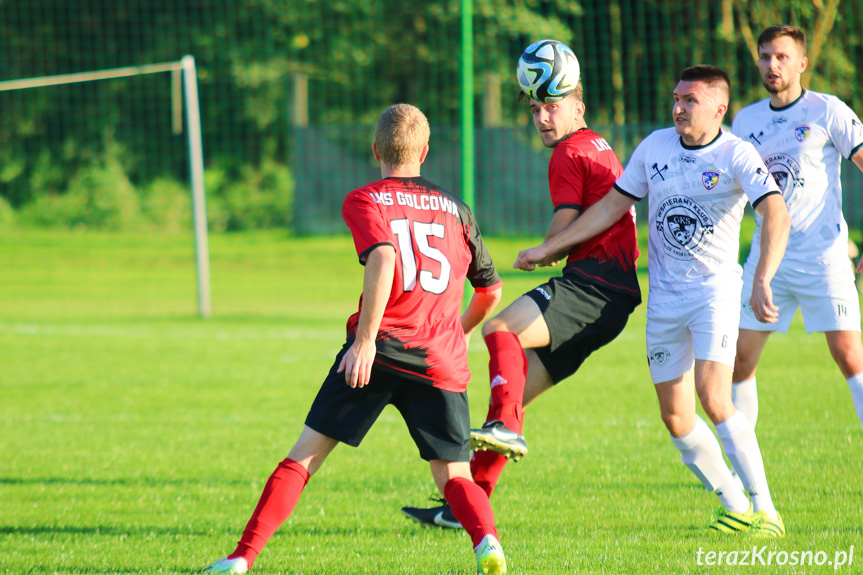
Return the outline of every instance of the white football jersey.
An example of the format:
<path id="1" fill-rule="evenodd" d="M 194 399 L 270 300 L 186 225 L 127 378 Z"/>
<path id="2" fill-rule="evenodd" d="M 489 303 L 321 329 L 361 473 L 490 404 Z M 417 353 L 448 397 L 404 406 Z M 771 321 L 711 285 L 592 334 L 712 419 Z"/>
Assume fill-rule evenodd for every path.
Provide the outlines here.
<path id="1" fill-rule="evenodd" d="M 742 269 L 738 263 L 740 224 L 747 199 L 754 204 L 771 193 L 779 193 L 778 187 L 752 145 L 727 132 L 722 132 L 708 145 L 697 147 L 685 146 L 673 128 L 654 131 L 642 141 L 633 153 L 623 174 L 614 185 L 617 190 L 638 200 L 649 193 L 649 228 L 648 243 L 649 303 L 683 301 L 719 291 L 740 290 Z"/>
<path id="2" fill-rule="evenodd" d="M 842 195 L 840 178 L 841 156 L 848 158 L 863 145 L 863 126 L 854 112 L 834 96 L 805 90 L 795 102 L 783 108 L 773 109 L 768 98 L 750 105 L 739 112 L 733 121 L 732 130 L 737 136 L 752 143 L 766 163 L 781 189 L 792 220 L 792 224 L 785 256 L 785 260 L 824 261 L 838 257 L 847 259 L 848 230 L 842 211 Z M 761 226 L 761 218 L 756 216 L 757 224 L 750 258 L 758 258 Z"/>

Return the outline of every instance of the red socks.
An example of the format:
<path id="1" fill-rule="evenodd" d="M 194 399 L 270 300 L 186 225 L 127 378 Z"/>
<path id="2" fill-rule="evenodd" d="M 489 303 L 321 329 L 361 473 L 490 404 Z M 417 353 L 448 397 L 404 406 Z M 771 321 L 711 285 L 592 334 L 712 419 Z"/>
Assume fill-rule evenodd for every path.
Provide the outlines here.
<path id="1" fill-rule="evenodd" d="M 267 482 L 259 501 L 244 531 L 235 551 L 228 558 L 244 557 L 250 568 L 258 555 L 279 526 L 286 521 L 295 507 L 309 479 L 309 474 L 305 468 L 287 457 L 277 467 Z M 447 482 L 444 491 L 444 495 L 455 516 L 470 535 L 474 547 L 480 544 L 485 535 L 490 534 L 497 536 L 493 514 L 488 498 L 482 488 L 469 479 L 458 477 Z"/>
<path id="2" fill-rule="evenodd" d="M 497 531 L 495 526 L 493 513 L 488 498 L 480 487 L 468 478 L 456 477 L 447 482 L 444 489 L 444 496 L 451 508 L 454 516 L 471 537 L 474 549 L 481 543 L 485 535 L 491 534 L 497 537 Z"/>
<path id="3" fill-rule="evenodd" d="M 470 470 L 475 483 L 483 489 L 490 498 L 495 487 L 504 468 L 508 461 L 506 457 L 494 451 L 489 450 L 487 451 L 477 451 L 472 453 L 470 463 Z M 487 420 L 499 419 L 494 415 L 495 411 L 493 406 L 489 406 Z"/>
<path id="4" fill-rule="evenodd" d="M 289 517 L 297 503 L 310 477 L 308 471 L 300 464 L 286 457 L 277 467 L 267 482 L 260 499 L 244 531 L 236 549 L 228 558 L 244 557 L 250 568 L 260 552 L 279 526 Z"/>
<path id="5" fill-rule="evenodd" d="M 489 370 L 492 408 L 489 419 L 499 419 L 510 429 L 520 433 L 522 429 L 523 417 L 523 400 L 528 364 L 524 351 L 518 338 L 515 334 L 505 331 L 498 331 L 488 335 L 485 340 L 490 355 Z"/>
<path id="6" fill-rule="evenodd" d="M 244 557 L 250 567 L 273 534 L 292 513 L 309 479 L 307 469 L 287 457 L 277 467 L 267 482 L 259 501 L 244 531 L 236 549 L 228 558 Z M 455 516 L 470 535 L 475 548 L 487 534 L 497 535 L 489 498 L 507 461 L 505 457 L 494 452 L 477 452 L 471 462 L 471 471 L 476 482 L 463 478 L 455 478 L 446 483 L 444 495 Z M 489 419 L 499 419 L 510 429 L 521 433 L 523 416 L 522 405 L 527 372 L 527 360 L 517 336 L 509 332 L 494 332 L 485 338 L 490 354 L 489 370 L 490 374 L 492 405 L 489 410 Z"/>
<path id="7" fill-rule="evenodd" d="M 489 372 L 491 391 L 491 404 L 485 421 L 501 420 L 508 429 L 521 433 L 523 425 L 523 398 L 528 366 L 527 359 L 518 337 L 513 332 L 499 331 L 488 335 L 485 339 L 490 356 L 489 365 Z M 474 480 L 486 493 L 490 497 L 508 460 L 504 456 L 493 451 L 477 451 L 472 456 L 470 468 Z"/>

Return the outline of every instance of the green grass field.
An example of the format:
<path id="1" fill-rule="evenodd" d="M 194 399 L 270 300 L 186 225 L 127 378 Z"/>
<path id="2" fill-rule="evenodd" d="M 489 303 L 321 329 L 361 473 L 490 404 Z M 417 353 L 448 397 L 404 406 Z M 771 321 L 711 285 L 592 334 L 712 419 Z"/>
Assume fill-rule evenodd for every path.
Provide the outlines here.
<path id="1" fill-rule="evenodd" d="M 344 336 L 344 321 L 356 308 L 362 274 L 348 237 L 297 239 L 276 234 L 218 235 L 211 238 L 213 319 L 197 319 L 192 238 L 18 231 L 0 231 L 0 573 L 194 573 L 232 550 L 270 472 L 294 443 L 312 399 Z M 742 551 L 766 545 L 768 552 L 822 552 L 825 562 L 855 546 L 854 565 L 838 572 L 862 573 L 863 435 L 844 382 L 830 358 L 822 336 L 805 336 L 800 318 L 790 334 L 774 336 L 759 371 L 761 410 L 758 432 L 772 489 L 790 534 L 781 542 L 756 543 L 743 538 L 707 534 L 703 529 L 717 503 L 682 464 L 661 423 L 645 360 L 643 305 L 616 342 L 592 356 L 578 374 L 536 402 L 528 411 L 526 430 L 532 453 L 522 462 L 508 466 L 492 501 L 512 574 L 829 573 L 835 566 L 699 566 L 697 551 Z M 253 572 L 263 574 L 474 574 L 475 564 L 466 533 L 425 529 L 399 513 L 401 505 L 424 505 L 435 488 L 395 409 L 388 408 L 359 450 L 340 446 L 310 483 L 295 512 L 259 557 Z M 542 276 L 509 270 L 522 241 L 488 240 L 505 282 L 505 304 L 535 285 Z M 470 398 L 474 425 L 483 422 L 487 397 L 486 353 L 480 337 L 472 340 Z"/>

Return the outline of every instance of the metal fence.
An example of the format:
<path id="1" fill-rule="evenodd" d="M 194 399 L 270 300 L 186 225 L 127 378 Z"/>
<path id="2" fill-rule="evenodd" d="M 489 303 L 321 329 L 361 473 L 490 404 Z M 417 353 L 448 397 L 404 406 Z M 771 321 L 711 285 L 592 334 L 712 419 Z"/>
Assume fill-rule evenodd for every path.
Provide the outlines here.
<path id="1" fill-rule="evenodd" d="M 379 176 L 370 152 L 374 121 L 385 106 L 402 100 L 421 106 L 432 123 L 432 149 L 423 174 L 456 193 L 461 193 L 460 71 L 461 53 L 459 0 L 428 0 L 419 4 L 382 0 L 143 0 L 70 2 L 66 0 L 0 0 L 0 81 L 177 60 L 187 53 L 195 56 L 199 72 L 210 225 L 215 230 L 283 226 L 299 233 L 345 232 L 338 208 L 346 192 Z M 536 38 L 551 37 L 570 43 L 580 58 L 590 127 L 604 135 L 624 162 L 642 136 L 669 123 L 672 90 L 679 69 L 697 63 L 713 63 L 727 70 L 733 81 L 731 117 L 742 106 L 764 96 L 752 57 L 753 38 L 768 24 L 799 24 L 810 36 L 810 70 L 804 80 L 813 89 L 835 94 L 863 114 L 863 6 L 859 1 L 735 0 L 473 0 L 476 212 L 486 234 L 534 234 L 544 232 L 550 216 L 546 174 L 548 151 L 540 146 L 523 104 L 518 104 L 513 70 L 521 49 Z M 45 225 L 191 227 L 185 191 L 187 175 L 184 128 L 178 118 L 168 75 L 0 93 L 0 224 L 13 218 Z M 863 179 L 855 168 L 843 171 L 849 225 L 863 227 L 860 193 Z"/>

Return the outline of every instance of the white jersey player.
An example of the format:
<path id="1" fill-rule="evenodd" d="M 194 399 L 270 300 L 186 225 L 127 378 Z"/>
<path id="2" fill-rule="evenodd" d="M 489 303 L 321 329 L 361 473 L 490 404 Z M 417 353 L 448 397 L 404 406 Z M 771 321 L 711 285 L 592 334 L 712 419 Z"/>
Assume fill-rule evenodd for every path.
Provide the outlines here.
<path id="1" fill-rule="evenodd" d="M 784 260 L 828 262 L 837 258 L 847 262 L 848 229 L 842 211 L 842 194 L 840 177 L 841 159 L 853 156 L 863 145 L 863 127 L 855 113 L 836 97 L 802 89 L 800 95 L 787 106 L 774 107 L 768 98 L 746 107 L 736 115 L 731 130 L 741 138 L 753 143 L 780 187 L 792 218 L 792 225 Z M 760 218 L 757 217 L 756 239 L 760 231 Z M 757 262 L 758 251 L 756 242 L 753 257 Z"/>
<path id="2" fill-rule="evenodd" d="M 757 363 L 770 334 L 775 331 L 786 333 L 799 306 L 807 332 L 824 332 L 831 352 L 848 383 L 858 416 L 863 423 L 863 346 L 860 335 L 861 323 L 860 305 L 848 252 L 848 229 L 843 215 L 840 173 L 842 157 L 850 159 L 863 171 L 863 126 L 855 113 L 836 97 L 802 89 L 800 77 L 807 65 L 805 36 L 797 27 L 773 25 L 762 33 L 758 41 L 760 74 L 770 97 L 744 108 L 734 119 L 733 132 L 753 143 L 781 188 L 792 219 L 792 226 L 786 253 L 771 284 L 775 304 L 779 307 L 778 322 L 766 325 L 757 321 L 745 301 L 741 305 L 740 332 L 734 376 L 733 396 L 735 404 L 755 422 L 759 413 L 755 377 Z M 763 223 L 758 219 L 751 252 L 744 267 L 745 286 L 751 284 L 760 253 L 758 245 Z"/>
<path id="3" fill-rule="evenodd" d="M 776 312 L 768 284 L 781 260 L 791 220 L 777 186 L 751 144 L 721 130 L 730 90 L 728 76 L 714 66 L 696 66 L 683 70 L 674 93 L 674 128 L 654 132 L 638 146 L 614 189 L 565 230 L 539 246 L 520 253 L 515 266 L 527 270 L 556 261 L 567 246 L 581 243 L 612 224 L 640 198 L 649 196 L 649 284 L 647 334 L 648 361 L 663 420 L 685 463 L 709 491 L 717 494 L 722 505 L 709 527 L 722 532 L 747 532 L 766 537 L 782 537 L 786 531 L 772 501 L 754 428 L 745 415 L 734 407 L 731 398 L 731 379 L 737 335 L 741 269 L 737 263 L 740 223 L 747 199 L 764 218 L 757 278 L 750 296 L 750 304 L 760 321 L 775 321 Z M 695 414 L 695 392 L 721 440 L 722 447 L 706 423 Z M 746 491 L 740 489 L 721 456 L 723 446 Z"/>
<path id="4" fill-rule="evenodd" d="M 741 269 L 738 263 L 740 224 L 747 199 L 756 209 L 764 199 L 780 192 L 754 148 L 733 135 L 720 131 L 712 141 L 702 146 L 687 146 L 673 127 L 655 132 L 643 140 L 633 154 L 622 177 L 614 184 L 617 191 L 639 201 L 649 193 L 649 277 L 647 348 L 651 377 L 657 383 L 674 380 L 693 368 L 695 359 L 711 360 L 733 366 L 737 339 L 737 307 L 741 292 Z"/>
<path id="5" fill-rule="evenodd" d="M 708 297 L 726 298 L 729 290 L 740 292 L 741 267 L 738 263 L 740 224 L 747 199 L 754 206 L 769 195 L 781 193 L 754 148 L 733 135 L 722 131 L 710 142 L 702 146 L 687 146 L 673 127 L 653 132 L 643 140 L 632 154 L 624 174 L 615 184 L 616 190 L 639 201 L 650 192 L 649 215 L 649 263 L 650 283 L 649 304 L 674 303 Z"/>

